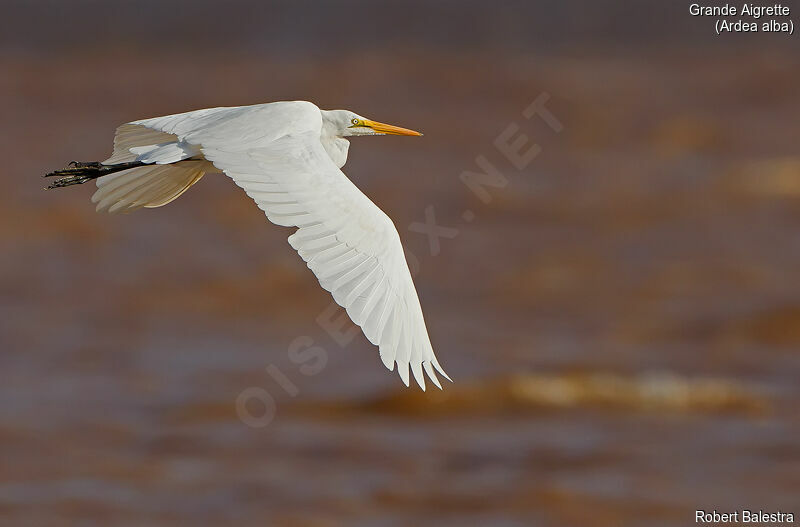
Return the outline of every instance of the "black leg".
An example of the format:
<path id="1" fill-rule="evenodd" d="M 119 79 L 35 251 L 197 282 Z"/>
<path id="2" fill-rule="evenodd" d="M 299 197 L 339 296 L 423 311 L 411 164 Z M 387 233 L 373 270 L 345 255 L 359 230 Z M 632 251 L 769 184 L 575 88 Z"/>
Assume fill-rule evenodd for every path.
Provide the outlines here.
<path id="1" fill-rule="evenodd" d="M 60 177 L 46 188 L 48 189 L 86 183 L 87 181 L 120 171 L 145 165 L 145 163 L 136 161 L 111 165 L 104 165 L 99 162 L 83 162 L 71 161 L 67 168 L 45 174 L 44 177 Z"/>

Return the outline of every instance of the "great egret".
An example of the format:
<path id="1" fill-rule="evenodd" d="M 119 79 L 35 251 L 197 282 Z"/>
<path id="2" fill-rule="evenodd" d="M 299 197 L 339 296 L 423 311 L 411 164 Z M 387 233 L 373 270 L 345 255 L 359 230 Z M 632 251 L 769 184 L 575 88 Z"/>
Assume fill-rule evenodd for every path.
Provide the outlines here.
<path id="1" fill-rule="evenodd" d="M 323 111 L 310 102 L 296 101 L 206 109 L 130 122 L 116 129 L 113 154 L 103 162 L 71 163 L 69 167 L 46 175 L 61 177 L 47 188 L 73 185 L 96 179 L 98 188 L 92 197 L 98 211 L 127 212 L 143 207 L 160 207 L 174 200 L 208 172 L 223 172 L 247 193 L 274 224 L 298 228 L 288 239 L 321 283 L 379 351 L 383 363 L 391 371 L 396 363 L 402 381 L 409 386 L 409 367 L 421 389 L 425 389 L 423 369 L 434 384 L 442 388 L 433 369 L 449 379 L 434 355 L 420 306 L 396 228 L 387 215 L 372 202 L 339 170 L 346 163 L 350 136 L 393 135 L 421 136 L 420 132 L 376 122 L 346 110 Z"/>

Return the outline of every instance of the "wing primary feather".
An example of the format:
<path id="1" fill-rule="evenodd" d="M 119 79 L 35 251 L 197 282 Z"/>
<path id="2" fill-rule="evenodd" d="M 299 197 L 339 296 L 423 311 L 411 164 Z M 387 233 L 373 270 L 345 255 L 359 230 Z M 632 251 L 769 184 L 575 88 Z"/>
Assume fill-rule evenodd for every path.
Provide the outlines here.
<path id="1" fill-rule="evenodd" d="M 403 383 L 408 387 L 410 386 L 409 371 L 409 366 L 408 362 L 404 362 L 396 359 L 398 373 L 400 376 Z"/>
<path id="2" fill-rule="evenodd" d="M 349 271 L 353 266 L 359 263 L 362 263 L 367 260 L 364 256 L 359 254 L 355 250 L 344 254 L 340 257 L 329 262 L 325 265 L 324 269 L 319 269 L 316 274 L 320 281 L 332 279 L 341 273 Z"/>
<path id="3" fill-rule="evenodd" d="M 347 306 L 349 306 L 355 302 L 358 297 L 372 282 L 371 282 L 379 271 L 379 266 L 374 266 L 358 281 L 352 281 L 352 287 L 345 297 L 344 301 Z"/>
<path id="4" fill-rule="evenodd" d="M 394 371 L 394 365 L 395 361 L 390 355 L 390 354 L 383 351 L 380 351 L 379 355 L 381 360 L 385 366 L 389 371 Z"/>
<path id="5" fill-rule="evenodd" d="M 452 380 L 443 369 L 439 364 L 437 359 L 436 359 L 434 355 L 431 361 L 432 362 L 434 367 L 439 373 L 440 374 L 448 380 L 448 381 L 453 382 Z"/>
<path id="6" fill-rule="evenodd" d="M 313 257 L 308 262 L 309 266 L 313 271 L 315 267 L 328 262 L 348 252 L 355 250 L 344 244 L 340 244 L 339 246 L 332 247 L 329 249 L 324 250 L 320 252 Z"/>
<path id="7" fill-rule="evenodd" d="M 366 299 L 363 310 L 363 323 L 362 328 L 364 332 L 374 345 L 379 338 L 379 335 L 374 335 L 376 328 L 374 326 L 380 313 L 377 311 L 378 304 L 383 297 L 386 288 L 384 286 L 386 279 L 385 274 L 381 274 L 377 282 L 373 284 Z"/>
<path id="8" fill-rule="evenodd" d="M 372 344 L 379 345 L 382 337 L 381 330 L 378 326 L 378 322 L 387 302 L 387 289 L 382 283 L 372 288 L 378 290 L 374 304 L 368 313 L 365 306 L 365 311 L 364 322 L 362 326 L 364 333 Z"/>
<path id="9" fill-rule="evenodd" d="M 417 383 L 424 392 L 426 389 L 423 372 L 422 371 L 422 367 L 420 362 L 413 361 L 410 364 L 413 375 Z"/>
<path id="10" fill-rule="evenodd" d="M 369 257 L 360 263 L 341 276 L 336 278 L 331 286 L 334 291 L 339 289 L 353 280 L 357 278 L 366 271 L 366 267 L 371 263 Z"/>
<path id="11" fill-rule="evenodd" d="M 436 385 L 441 391 L 442 387 L 438 379 L 432 366 L 430 361 L 424 361 L 423 366 L 428 376 L 435 385 Z"/>

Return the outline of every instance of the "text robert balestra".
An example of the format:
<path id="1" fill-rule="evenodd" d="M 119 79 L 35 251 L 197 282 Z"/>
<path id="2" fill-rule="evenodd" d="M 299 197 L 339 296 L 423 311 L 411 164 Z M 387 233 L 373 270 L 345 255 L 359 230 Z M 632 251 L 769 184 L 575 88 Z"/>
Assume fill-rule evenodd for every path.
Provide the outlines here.
<path id="1" fill-rule="evenodd" d="M 790 512 L 757 510 L 743 509 L 738 511 L 724 512 L 720 512 L 716 510 L 708 511 L 699 509 L 695 511 L 695 523 L 706 523 L 710 524 L 719 523 L 753 523 L 794 524 L 794 513 Z"/>

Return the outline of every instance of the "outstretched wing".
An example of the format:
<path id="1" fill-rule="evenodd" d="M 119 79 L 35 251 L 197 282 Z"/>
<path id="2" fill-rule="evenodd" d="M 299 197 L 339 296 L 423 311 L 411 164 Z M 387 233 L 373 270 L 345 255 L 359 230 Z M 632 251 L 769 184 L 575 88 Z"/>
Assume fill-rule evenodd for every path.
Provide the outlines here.
<path id="1" fill-rule="evenodd" d="M 374 345 L 378 345 L 382 362 L 392 371 L 395 362 L 404 384 L 409 385 L 409 366 L 420 387 L 425 388 L 423 369 L 435 384 L 441 387 L 434 370 L 448 378 L 435 357 L 427 332 L 422 312 L 397 231 L 390 219 L 356 187 L 332 161 L 320 143 L 321 115 L 318 107 L 306 102 L 290 102 L 225 109 L 217 109 L 139 121 L 134 123 L 174 135 L 182 141 L 199 146 L 205 158 L 229 176 L 253 199 L 274 224 L 299 228 L 288 239 L 320 281 Z"/>

